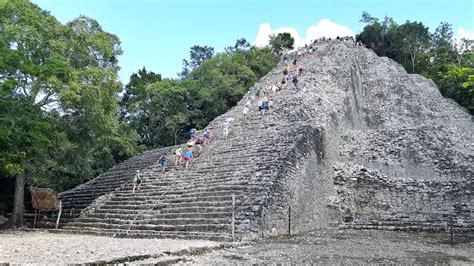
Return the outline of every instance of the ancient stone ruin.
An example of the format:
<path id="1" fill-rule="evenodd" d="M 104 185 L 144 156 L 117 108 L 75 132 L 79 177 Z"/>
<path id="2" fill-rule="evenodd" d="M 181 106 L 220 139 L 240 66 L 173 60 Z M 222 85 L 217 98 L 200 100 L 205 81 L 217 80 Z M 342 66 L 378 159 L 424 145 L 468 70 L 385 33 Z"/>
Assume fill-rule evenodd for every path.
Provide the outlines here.
<path id="1" fill-rule="evenodd" d="M 445 230 L 447 222 L 452 217 L 455 229 L 472 231 L 474 218 L 473 184 L 474 126 L 472 116 L 450 99 L 443 98 L 433 82 L 418 75 L 407 74 L 403 67 L 390 59 L 379 57 L 371 50 L 344 42 L 318 43 L 316 53 L 299 59 L 298 64 L 304 69 L 298 91 L 291 85 L 275 97 L 270 113 L 261 117 L 253 106 L 250 117 L 246 122 L 242 116 L 245 99 L 225 114 L 215 119 L 207 127 L 213 134 L 213 140 L 187 172 L 181 169 L 162 175 L 158 163 L 159 156 L 165 154 L 171 161 L 174 147 L 152 151 L 130 159 L 91 181 L 61 194 L 64 210 L 63 230 L 67 232 L 133 237 L 169 237 L 223 239 L 231 239 L 233 229 L 235 239 L 247 239 L 276 234 L 284 234 L 331 226 L 394 230 Z M 280 82 L 285 65 L 282 63 L 254 86 Z M 136 168 L 141 170 L 144 181 L 141 191 L 132 194 L 131 179 Z M 220 138 L 220 126 L 226 118 L 235 118 L 228 141 Z M 235 207 L 232 199 L 235 194 Z"/>

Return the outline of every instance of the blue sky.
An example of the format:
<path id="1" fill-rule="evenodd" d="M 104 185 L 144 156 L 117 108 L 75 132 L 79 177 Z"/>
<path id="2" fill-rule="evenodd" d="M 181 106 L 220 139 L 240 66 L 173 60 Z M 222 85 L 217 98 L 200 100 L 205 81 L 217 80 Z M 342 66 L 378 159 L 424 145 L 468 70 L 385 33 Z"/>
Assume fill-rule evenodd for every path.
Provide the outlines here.
<path id="1" fill-rule="evenodd" d="M 239 1 L 219 0 L 31 0 L 41 8 L 49 11 L 60 21 L 65 23 L 80 15 L 85 15 L 96 19 L 106 31 L 117 35 L 122 42 L 123 54 L 120 58 L 120 78 L 124 83 L 128 82 L 130 75 L 144 66 L 149 70 L 167 77 L 175 77 L 182 67 L 182 59 L 189 57 L 189 48 L 194 45 L 208 45 L 215 48 L 218 53 L 226 47 L 234 44 L 236 39 L 243 37 L 253 43 L 256 39 L 261 24 L 268 23 L 272 31 L 284 27 L 290 27 L 299 32 L 301 37 L 305 38 L 308 27 L 315 26 L 321 19 L 328 19 L 333 23 L 344 26 L 357 34 L 365 25 L 359 22 L 363 10 L 367 11 L 372 15 L 381 19 L 386 15 L 393 17 L 400 24 L 407 20 L 423 22 L 432 32 L 440 22 L 446 21 L 452 24 L 456 35 L 461 27 L 464 33 L 470 34 L 474 33 L 474 0 L 360 0 L 312 0 L 243 0 Z M 318 28 L 331 28 L 333 24 L 320 24 Z"/>

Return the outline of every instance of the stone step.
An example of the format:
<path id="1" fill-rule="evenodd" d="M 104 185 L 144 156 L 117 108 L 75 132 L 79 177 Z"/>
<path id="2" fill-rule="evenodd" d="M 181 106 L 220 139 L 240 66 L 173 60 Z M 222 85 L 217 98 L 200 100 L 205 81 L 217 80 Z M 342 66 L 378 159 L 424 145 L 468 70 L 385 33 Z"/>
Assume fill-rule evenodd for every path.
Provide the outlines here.
<path id="1" fill-rule="evenodd" d="M 112 193 L 116 196 L 121 196 L 125 195 L 126 197 L 141 196 L 160 196 L 164 194 L 171 195 L 181 195 L 186 193 L 213 192 L 216 196 L 225 193 L 237 193 L 257 187 L 259 186 L 252 183 L 243 182 L 239 184 L 212 184 L 212 186 L 207 186 L 203 185 L 195 186 L 188 185 L 184 186 L 164 187 L 160 186 L 156 187 L 149 185 L 143 184 L 140 190 L 136 190 L 134 195 L 132 192 L 132 186 L 119 191 Z M 85 204 L 87 203 L 86 199 L 81 201 L 77 200 L 76 202 Z"/>
<path id="2" fill-rule="evenodd" d="M 151 231 L 133 230 L 129 230 L 103 229 L 105 228 L 100 229 L 87 227 L 82 228 L 80 227 L 69 227 L 58 231 L 62 233 L 79 234 L 85 234 L 102 236 L 106 236 L 128 238 L 159 238 L 182 239 L 207 239 L 213 241 L 232 241 L 230 234 L 226 233 L 202 232 L 180 231 Z"/>
<path id="3" fill-rule="evenodd" d="M 231 223 L 231 216 L 224 218 L 192 218 L 170 219 L 159 219 L 155 218 L 143 219 L 138 219 L 133 223 L 138 224 L 163 225 L 177 225 L 200 224 L 227 224 Z M 131 219 L 104 218 L 88 217 L 78 218 L 76 222 L 85 223 L 96 223 L 119 224 L 124 224 L 129 225 L 133 221 L 135 217 L 131 217 Z"/>
<path id="4" fill-rule="evenodd" d="M 224 193 L 234 193 L 238 194 L 240 192 L 251 190 L 259 187 L 251 184 L 246 185 L 244 184 L 238 184 L 236 185 L 221 185 L 210 187 L 204 187 L 206 186 L 198 187 L 189 186 L 183 187 L 172 187 L 172 189 L 160 187 L 152 189 L 146 189 L 144 185 L 144 191 L 139 190 L 135 190 L 135 194 L 132 194 L 132 189 L 120 191 L 113 193 L 118 196 L 122 195 L 126 195 L 157 196 L 163 195 L 165 193 L 168 195 L 177 195 L 193 193 L 205 192 L 209 192 L 215 195 L 221 195 Z"/>
<path id="5" fill-rule="evenodd" d="M 191 202 L 169 203 L 164 203 L 160 201 L 155 202 L 157 203 L 147 203 L 133 202 L 129 204 L 126 204 L 122 202 L 107 202 L 106 204 L 99 207 L 101 209 L 162 209 L 171 207 L 175 208 L 184 207 L 221 207 L 232 206 L 232 201 L 217 201 L 219 202 L 211 201 L 201 201 Z M 240 204 L 240 201 L 237 201 L 236 204 Z"/>
<path id="6" fill-rule="evenodd" d="M 150 199 L 155 200 L 162 196 L 163 200 L 168 198 L 173 199 L 178 199 L 182 197 L 193 197 L 197 198 L 208 197 L 225 197 L 232 196 L 233 191 L 228 191 L 226 190 L 222 191 L 208 190 L 210 191 L 205 191 L 174 194 L 170 191 L 163 195 L 162 193 L 157 194 L 150 196 L 146 194 L 142 194 L 138 193 L 130 195 L 130 193 L 124 193 L 115 195 L 114 199 L 121 200 L 132 200 L 136 199 L 139 200 Z M 235 191 L 236 198 L 240 195 L 242 191 Z"/>
<path id="7" fill-rule="evenodd" d="M 166 198 L 160 199 L 160 202 L 165 203 L 179 203 L 184 202 L 207 201 L 231 201 L 232 199 L 232 195 L 228 195 L 220 196 L 212 196 L 192 197 L 184 196 L 180 197 Z M 139 202 L 146 203 L 154 203 L 156 200 L 146 197 L 139 198 L 135 197 L 131 200 L 128 198 L 124 198 L 114 197 L 108 202 L 121 202 L 125 204 L 131 204 Z M 244 197 L 241 195 L 236 195 L 236 200 L 242 199 Z"/>
<path id="8" fill-rule="evenodd" d="M 64 225 L 64 229 L 79 228 L 94 228 L 101 229 L 132 230 L 155 231 L 193 231 L 197 232 L 201 231 L 206 232 L 226 232 L 230 230 L 230 224 L 195 224 L 173 225 L 166 225 L 144 224 L 121 224 L 99 223 L 83 223 L 75 221 L 77 222 L 72 222 L 65 226 Z"/>
<path id="9" fill-rule="evenodd" d="M 231 212 L 232 210 L 232 206 L 210 207 L 191 206 L 188 206 L 184 207 L 172 207 L 164 208 L 160 210 L 160 213 L 179 213 L 184 212 L 188 213 L 193 212 L 197 213 L 206 212 Z"/>
<path id="10" fill-rule="evenodd" d="M 242 178 L 236 178 L 230 177 L 232 178 L 226 178 L 209 180 L 205 181 L 195 180 L 188 182 L 181 182 L 177 181 L 168 185 L 161 185 L 159 181 L 142 182 L 141 186 L 141 190 L 144 191 L 152 190 L 153 191 L 159 191 L 167 189 L 170 187 L 177 190 L 187 190 L 200 188 L 207 187 L 232 186 L 236 187 L 237 186 L 257 185 L 259 184 L 254 182 L 250 182 L 247 180 L 242 180 Z"/>
<path id="11" fill-rule="evenodd" d="M 123 214 L 125 213 L 108 212 L 108 210 L 97 210 L 87 217 L 94 218 L 110 218 L 126 220 L 131 220 L 136 219 L 137 214 L 140 214 L 139 218 L 148 219 L 181 219 L 185 218 L 190 219 L 204 218 L 209 219 L 223 218 L 227 218 L 232 216 L 232 212 L 217 212 L 195 213 L 159 213 L 153 212 L 153 215 L 149 212 L 145 212 L 141 213 L 137 211 L 133 213 Z"/>

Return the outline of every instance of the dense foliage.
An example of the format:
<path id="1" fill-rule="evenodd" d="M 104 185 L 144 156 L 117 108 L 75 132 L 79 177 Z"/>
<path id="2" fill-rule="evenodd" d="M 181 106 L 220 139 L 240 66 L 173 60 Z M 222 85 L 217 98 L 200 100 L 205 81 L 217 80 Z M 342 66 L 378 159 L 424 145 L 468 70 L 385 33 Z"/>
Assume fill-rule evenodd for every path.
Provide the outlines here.
<path id="1" fill-rule="evenodd" d="M 470 114 L 474 114 L 474 63 L 473 44 L 472 40 L 454 40 L 452 26 L 445 22 L 440 23 L 433 33 L 430 33 L 428 28 L 420 22 L 413 22 L 407 21 L 399 26 L 392 18 L 387 17 L 381 22 L 364 11 L 361 21 L 367 23 L 362 32 L 356 38 L 375 51 L 378 55 L 390 57 L 404 66 L 409 72 L 421 74 L 435 82 L 444 96 L 451 98 L 469 110 Z"/>
<path id="2" fill-rule="evenodd" d="M 282 52 L 284 50 L 292 50 L 294 47 L 294 43 L 295 39 L 292 37 L 290 33 L 285 32 L 283 33 L 279 33 L 275 35 L 270 36 L 270 39 L 269 44 L 273 52 L 277 53 L 278 54 Z"/>

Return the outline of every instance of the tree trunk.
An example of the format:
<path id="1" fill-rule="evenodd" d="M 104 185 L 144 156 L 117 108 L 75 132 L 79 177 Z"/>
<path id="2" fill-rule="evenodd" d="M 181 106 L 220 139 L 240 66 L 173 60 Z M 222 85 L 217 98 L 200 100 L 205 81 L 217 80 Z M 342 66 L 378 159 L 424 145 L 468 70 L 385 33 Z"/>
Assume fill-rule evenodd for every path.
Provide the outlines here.
<path id="1" fill-rule="evenodd" d="M 416 56 L 414 52 L 412 52 L 410 53 L 411 57 L 412 65 L 412 70 L 414 74 L 415 72 L 415 56 Z"/>
<path id="2" fill-rule="evenodd" d="M 23 225 L 24 203 L 24 194 L 25 178 L 23 173 L 16 177 L 15 193 L 14 198 L 14 205 L 13 214 L 11 218 L 13 219 L 13 226 L 18 227 Z"/>
<path id="3" fill-rule="evenodd" d="M 177 143 L 177 130 L 173 130 L 174 139 L 175 145 L 176 147 Z"/>
<path id="4" fill-rule="evenodd" d="M 16 177 L 16 181 L 14 199 L 14 206 L 13 213 L 9 220 L 5 223 L 1 225 L 0 224 L 0 229 L 3 229 L 15 227 L 19 227 L 23 225 L 24 207 L 24 195 L 25 177 L 23 173 Z"/>

